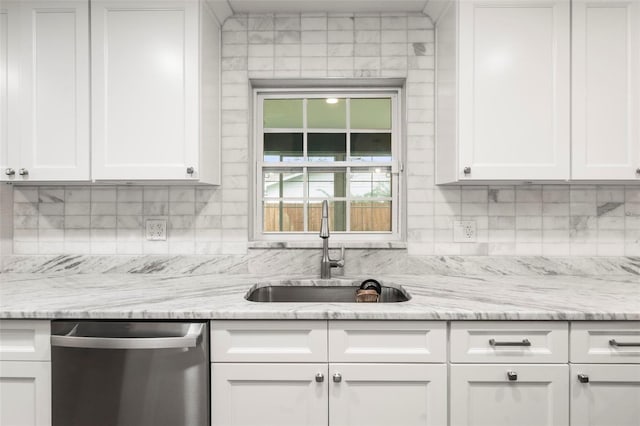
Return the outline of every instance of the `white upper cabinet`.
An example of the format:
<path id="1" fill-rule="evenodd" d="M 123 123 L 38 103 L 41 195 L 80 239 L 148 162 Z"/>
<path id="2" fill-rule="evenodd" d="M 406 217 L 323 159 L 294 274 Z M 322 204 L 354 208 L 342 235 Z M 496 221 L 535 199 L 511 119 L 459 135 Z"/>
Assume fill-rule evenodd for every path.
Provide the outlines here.
<path id="1" fill-rule="evenodd" d="M 219 156 L 218 117 L 220 32 L 218 24 L 213 14 L 202 1 L 173 0 L 131 1 L 96 0 L 91 2 L 92 39 L 92 113 L 93 179 L 98 180 L 183 180 L 219 184 Z"/>
<path id="2" fill-rule="evenodd" d="M 0 45 L 2 98 L 0 136 L 1 140 L 0 157 L 3 180 L 20 182 L 25 181 L 62 180 L 66 181 L 90 180 L 89 81 L 89 0 L 47 1 L 31 1 L 8 2 L 2 13 Z"/>
<path id="3" fill-rule="evenodd" d="M 572 94 L 572 178 L 578 180 L 640 180 L 640 3 L 636 0 L 572 0 Z"/>
<path id="4" fill-rule="evenodd" d="M 9 136 L 9 110 L 8 106 L 9 94 L 9 60 L 8 56 L 9 48 L 9 25 L 10 3 L 4 2 L 0 4 L 0 170 L 0 180 L 6 179 L 5 171 L 9 166 L 9 148 L 8 144 Z"/>
<path id="5" fill-rule="evenodd" d="M 564 180 L 569 178 L 570 138 L 570 6 L 569 0 L 469 0 L 451 2 L 438 21 L 437 38 L 437 64 L 438 106 L 437 131 L 437 183 L 452 183 L 465 181 L 512 180 Z"/>

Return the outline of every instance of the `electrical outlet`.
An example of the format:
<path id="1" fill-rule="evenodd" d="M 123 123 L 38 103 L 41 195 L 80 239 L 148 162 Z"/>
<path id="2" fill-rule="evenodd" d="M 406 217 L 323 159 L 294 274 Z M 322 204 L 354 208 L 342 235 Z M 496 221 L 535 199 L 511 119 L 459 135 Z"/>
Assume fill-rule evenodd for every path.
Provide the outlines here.
<path id="1" fill-rule="evenodd" d="M 166 219 L 147 219 L 145 223 L 146 227 L 146 239 L 150 241 L 165 241 L 167 238 L 167 223 Z"/>
<path id="2" fill-rule="evenodd" d="M 454 242 L 476 242 L 476 221 L 454 221 Z"/>

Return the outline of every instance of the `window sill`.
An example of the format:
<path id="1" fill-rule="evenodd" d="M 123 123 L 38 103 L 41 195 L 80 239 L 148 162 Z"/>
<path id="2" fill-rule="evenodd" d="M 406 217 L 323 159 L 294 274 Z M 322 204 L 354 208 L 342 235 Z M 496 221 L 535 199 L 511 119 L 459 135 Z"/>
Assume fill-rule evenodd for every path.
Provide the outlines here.
<path id="1" fill-rule="evenodd" d="M 384 249 L 401 250 L 407 248 L 407 243 L 400 241 L 360 241 L 330 241 L 330 247 L 332 250 L 343 246 L 347 249 Z M 251 241 L 247 244 L 249 249 L 322 249 L 322 242 L 319 238 L 318 241 Z"/>

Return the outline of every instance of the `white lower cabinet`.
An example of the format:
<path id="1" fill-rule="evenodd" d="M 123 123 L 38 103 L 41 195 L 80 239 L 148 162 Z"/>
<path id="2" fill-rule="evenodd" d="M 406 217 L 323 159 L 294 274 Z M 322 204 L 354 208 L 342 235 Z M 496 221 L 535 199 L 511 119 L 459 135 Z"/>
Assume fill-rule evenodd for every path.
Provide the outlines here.
<path id="1" fill-rule="evenodd" d="M 571 391 L 571 426 L 640 426 L 640 321 L 585 321 L 571 323 L 571 373 L 570 377 Z"/>
<path id="2" fill-rule="evenodd" d="M 51 426 L 51 371 L 49 338 L 50 334 L 50 322 L 41 320 L 0 320 L 0 426 Z"/>
<path id="3" fill-rule="evenodd" d="M 570 324 L 560 321 L 452 321 L 447 343 L 447 322 L 441 321 L 211 321 L 211 389 L 213 426 L 468 426 L 640 426 L 640 321 L 575 321 Z M 51 426 L 50 322 L 39 320 L 0 320 L 0 426 Z"/>
<path id="4" fill-rule="evenodd" d="M 227 363 L 213 363 L 212 368 L 212 424 L 222 426 L 311 426 L 319 425 L 344 426 L 444 426 L 447 421 L 446 389 L 447 373 L 446 365 L 360 364 L 282 364 L 260 363 L 255 364 Z"/>
<path id="5" fill-rule="evenodd" d="M 571 426 L 640 426 L 640 365 L 627 365 L 573 364 L 571 368 Z"/>
<path id="6" fill-rule="evenodd" d="M 446 322 L 409 321 L 233 321 L 213 321 L 211 326 L 212 362 L 212 426 L 303 426 L 307 425 L 354 426 L 445 426 L 447 422 Z"/>
<path id="7" fill-rule="evenodd" d="M 569 404 L 568 365 L 502 365 L 475 364 L 473 365 L 455 365 L 451 366 L 450 387 L 451 426 L 515 426 L 565 426 L 569 424 Z"/>
<path id="8" fill-rule="evenodd" d="M 0 361 L 0 425 L 7 426 L 46 426 L 51 424 L 51 364 L 47 362 L 15 361 Z"/>
<path id="9" fill-rule="evenodd" d="M 334 426 L 439 426 L 447 424 L 447 400 L 446 395 L 447 369 L 445 364 L 329 364 L 330 381 L 329 386 L 329 425 Z"/>
<path id="10" fill-rule="evenodd" d="M 326 426 L 328 417 L 327 364 L 308 364 L 300 363 L 296 364 L 254 363 L 249 364 L 231 363 L 213 363 L 211 372 L 212 376 L 211 388 L 212 398 L 212 424 L 222 426 Z"/>
<path id="11" fill-rule="evenodd" d="M 482 321 L 470 322 L 458 321 L 451 323 L 450 342 L 450 421 L 452 426 L 565 426 L 569 425 L 568 340 L 568 322 L 528 321 Z"/>

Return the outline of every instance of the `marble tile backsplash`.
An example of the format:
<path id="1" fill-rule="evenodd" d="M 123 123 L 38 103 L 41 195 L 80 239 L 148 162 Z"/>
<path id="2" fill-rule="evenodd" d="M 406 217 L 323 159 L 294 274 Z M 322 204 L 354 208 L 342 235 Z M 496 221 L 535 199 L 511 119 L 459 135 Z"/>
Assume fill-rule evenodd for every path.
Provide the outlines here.
<path id="1" fill-rule="evenodd" d="M 409 254 L 467 255 L 640 256 L 640 188 L 628 186 L 597 186 L 531 185 L 527 186 L 490 186 L 431 189 L 433 200 L 424 216 L 429 217 L 433 232 L 432 240 L 423 232 L 409 233 Z M 152 186 L 82 187 L 21 187 L 14 188 L 14 254 L 21 254 L 242 254 L 246 253 L 246 245 L 242 252 L 233 252 L 226 248 L 220 188 Z M 453 220 L 476 220 L 478 239 L 477 243 L 453 243 Z M 147 241 L 144 237 L 145 219 L 167 219 L 168 241 Z M 245 230 L 232 234 L 233 241 L 248 237 Z M 415 253 L 413 242 L 419 247 L 427 247 L 427 251 Z"/>
<path id="2" fill-rule="evenodd" d="M 248 254 L 250 200 L 251 102 L 250 79 L 394 77 L 406 80 L 406 196 L 405 221 L 408 255 L 628 256 L 640 256 L 640 187 L 636 186 L 544 185 L 436 187 L 434 181 L 434 33 L 430 18 L 417 14 L 294 14 L 290 15 L 235 15 L 224 22 L 222 36 L 222 185 L 218 187 L 171 186 L 17 186 L 14 190 L 13 223 L 13 248 L 15 254 L 169 255 L 173 254 L 244 255 Z M 453 222 L 457 220 L 474 220 L 477 226 L 477 241 L 473 243 L 454 243 Z M 151 218 L 167 219 L 168 241 L 147 241 L 144 237 L 144 221 Z"/>

